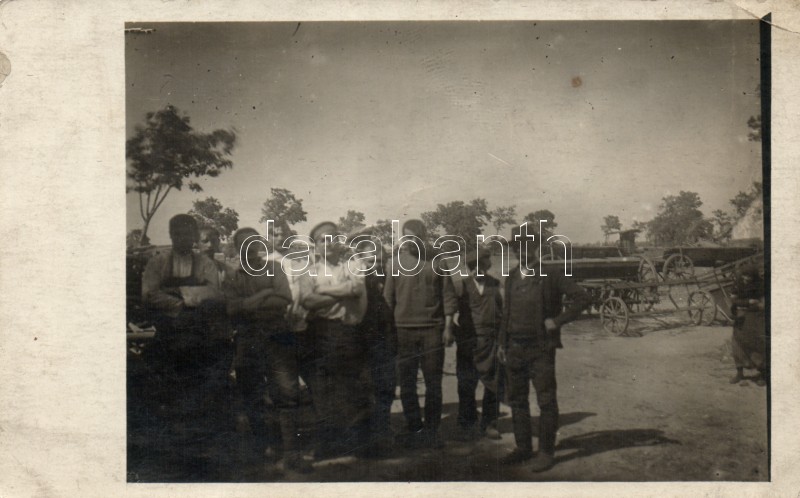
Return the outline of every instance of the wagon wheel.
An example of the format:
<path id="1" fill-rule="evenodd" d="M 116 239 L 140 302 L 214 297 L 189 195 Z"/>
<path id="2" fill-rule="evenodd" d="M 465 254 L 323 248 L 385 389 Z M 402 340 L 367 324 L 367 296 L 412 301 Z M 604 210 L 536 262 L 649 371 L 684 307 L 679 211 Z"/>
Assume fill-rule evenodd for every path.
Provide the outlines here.
<path id="1" fill-rule="evenodd" d="M 600 309 L 601 323 L 604 329 L 608 332 L 619 336 L 626 332 L 628 325 L 628 309 L 623 300 L 617 297 L 610 297 L 604 301 Z"/>
<path id="2" fill-rule="evenodd" d="M 688 301 L 689 306 L 694 308 L 698 307 L 701 309 L 691 309 L 688 311 L 690 319 L 695 325 L 703 325 L 708 326 L 712 324 L 716 318 L 717 308 L 716 303 L 713 297 L 708 291 L 701 290 L 690 293 Z"/>
<path id="3" fill-rule="evenodd" d="M 655 266 L 649 259 L 643 257 L 640 261 L 638 272 L 638 279 L 640 283 L 648 283 L 653 282 L 653 286 L 642 288 L 639 293 L 640 305 L 645 311 L 651 310 L 656 302 L 658 302 L 658 288 L 659 276 Z"/>
<path id="4" fill-rule="evenodd" d="M 662 272 L 665 279 L 668 280 L 682 280 L 694 276 L 694 267 L 692 261 L 688 256 L 679 253 L 675 253 L 668 257 L 664 264 Z"/>

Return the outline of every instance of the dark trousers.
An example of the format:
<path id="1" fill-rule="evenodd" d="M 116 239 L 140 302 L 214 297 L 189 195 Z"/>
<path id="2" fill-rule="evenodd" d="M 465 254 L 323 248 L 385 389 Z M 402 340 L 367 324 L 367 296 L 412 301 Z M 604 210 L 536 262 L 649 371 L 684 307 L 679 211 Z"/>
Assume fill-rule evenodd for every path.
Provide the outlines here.
<path id="1" fill-rule="evenodd" d="M 313 322 L 316 333 L 316 348 L 318 356 L 316 382 L 314 398 L 319 419 L 321 444 L 333 446 L 339 451 L 348 452 L 361 446 L 369 435 L 369 423 L 371 411 L 370 394 L 367 386 L 362 380 L 362 373 L 365 366 L 365 342 L 357 327 L 343 324 L 339 321 L 320 319 Z"/>
<path id="2" fill-rule="evenodd" d="M 766 369 L 766 319 L 764 311 L 735 310 L 735 315 L 732 340 L 733 356 L 736 368 L 754 368 L 763 374 Z"/>
<path id="3" fill-rule="evenodd" d="M 211 463 L 215 455 L 224 454 L 226 432 L 233 429 L 233 419 L 231 410 L 232 392 L 228 375 L 233 355 L 233 343 L 221 334 L 209 334 L 209 328 L 216 327 L 225 328 L 224 323 L 212 323 L 211 317 L 189 310 L 174 318 L 163 316 L 154 319 L 157 329 L 156 339 L 145 350 L 148 373 L 141 392 L 143 405 L 153 404 L 152 418 L 145 414 L 135 398 L 128 401 L 129 424 L 134 442 L 140 434 L 146 434 L 148 443 L 143 446 L 149 452 L 151 443 L 157 451 L 165 451 L 171 456 L 162 463 L 182 475 L 182 479 L 197 476 L 208 476 L 219 466 Z"/>
<path id="4" fill-rule="evenodd" d="M 261 447 L 276 445 L 278 440 L 282 441 L 284 451 L 297 451 L 298 441 L 296 421 L 300 395 L 294 335 L 284 330 L 266 330 L 254 325 L 239 325 L 237 329 L 237 356 L 235 361 L 236 381 L 237 389 L 253 431 Z M 269 395 L 278 419 L 279 434 L 271 433 L 265 421 L 267 410 L 264 393 Z"/>
<path id="5" fill-rule="evenodd" d="M 388 337 L 374 336 L 368 339 L 368 359 L 369 379 L 372 387 L 373 405 L 370 428 L 374 437 L 378 438 L 390 436 L 390 421 L 391 407 L 394 401 L 396 384 L 396 348 L 395 341 Z"/>
<path id="6" fill-rule="evenodd" d="M 177 318 L 161 316 L 153 320 L 157 327 L 157 335 L 147 351 L 148 363 L 153 372 L 151 389 L 153 396 L 166 406 L 176 419 L 200 430 L 219 430 L 231 422 L 229 408 L 231 398 L 228 374 L 233 353 L 233 344 L 221 334 L 209 338 L 209 329 L 226 327 L 218 319 L 191 310 L 182 312 Z"/>
<path id="7" fill-rule="evenodd" d="M 481 375 L 476 365 L 475 358 L 475 351 L 479 340 L 490 340 L 484 337 L 479 337 L 473 332 L 462 330 L 460 334 L 456 335 L 456 362 L 457 388 L 459 400 L 458 425 L 466 428 L 474 426 L 478 420 L 476 397 L 476 391 Z M 481 429 L 485 429 L 499 417 L 499 400 L 497 394 L 489 389 L 485 389 L 482 404 Z"/>
<path id="8" fill-rule="evenodd" d="M 517 448 L 532 450 L 532 440 L 531 417 L 529 401 L 529 381 L 533 383 L 540 412 L 538 433 L 539 443 L 539 451 L 550 455 L 554 454 L 559 411 L 556 397 L 555 348 L 538 347 L 535 343 L 518 342 L 511 340 L 508 345 L 506 354 L 507 358 L 508 386 L 514 432 Z"/>
<path id="9" fill-rule="evenodd" d="M 315 329 L 313 322 L 308 324 L 306 330 L 295 332 L 296 344 L 296 356 L 299 375 L 303 380 L 308 388 L 313 394 L 316 377 L 317 364 L 316 337 Z"/>
<path id="10" fill-rule="evenodd" d="M 424 428 L 435 433 L 439 428 L 442 410 L 442 380 L 444 357 L 444 346 L 442 340 L 442 328 L 438 327 L 404 328 L 398 327 L 398 359 L 397 363 L 403 410 L 409 430 L 415 432 L 423 428 L 423 424 L 417 392 L 417 372 L 421 368 L 425 383 L 426 391 Z"/>

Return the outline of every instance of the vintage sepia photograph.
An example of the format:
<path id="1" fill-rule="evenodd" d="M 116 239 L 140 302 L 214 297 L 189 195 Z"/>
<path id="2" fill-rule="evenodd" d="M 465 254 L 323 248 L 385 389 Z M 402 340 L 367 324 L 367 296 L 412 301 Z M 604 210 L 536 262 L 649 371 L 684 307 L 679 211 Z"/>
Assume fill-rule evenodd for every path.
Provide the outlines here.
<path id="1" fill-rule="evenodd" d="M 130 22 L 124 28 L 125 113 L 126 483 L 288 482 L 770 481 L 770 23 L 753 20 Z"/>

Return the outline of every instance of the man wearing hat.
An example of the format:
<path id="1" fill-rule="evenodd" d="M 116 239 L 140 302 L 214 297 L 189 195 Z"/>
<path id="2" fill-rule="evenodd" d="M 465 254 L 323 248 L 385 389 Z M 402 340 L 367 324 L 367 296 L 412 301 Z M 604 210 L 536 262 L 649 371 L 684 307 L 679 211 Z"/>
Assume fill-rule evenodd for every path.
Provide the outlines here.
<path id="1" fill-rule="evenodd" d="M 502 386 L 502 377 L 497 360 L 497 335 L 502 317 L 502 302 L 500 281 L 485 273 L 491 266 L 491 254 L 486 246 L 467 252 L 465 260 L 470 276 L 452 275 L 453 285 L 458 301 L 458 322 L 455 333 L 459 405 L 458 420 L 461 440 L 470 440 L 484 435 L 491 439 L 501 439 L 496 423 L 499 413 L 499 391 Z M 475 395 L 479 379 L 484 385 L 481 420 L 479 427 Z"/>
<path id="2" fill-rule="evenodd" d="M 235 365 L 237 389 L 243 402 L 260 453 L 276 444 L 278 437 L 268 431 L 264 423 L 264 398 L 265 388 L 275 406 L 283 453 L 283 462 L 285 469 L 305 473 L 312 471 L 310 464 L 303 459 L 297 432 L 297 422 L 300 394 L 296 356 L 295 337 L 286 320 L 286 311 L 293 299 L 287 278 L 274 262 L 264 261 L 258 253 L 260 243 L 247 243 L 260 235 L 254 228 L 241 228 L 234 233 L 233 241 L 238 253 L 242 256 L 241 265 L 226 280 L 223 287 L 227 300 L 228 312 L 236 329 L 236 358 Z M 270 271 L 263 274 L 252 273 L 244 268 L 259 269 L 270 267 Z"/>
<path id="3" fill-rule="evenodd" d="M 435 272 L 431 262 L 425 258 L 426 227 L 421 220 L 409 220 L 402 227 L 404 236 L 412 238 L 412 243 L 402 243 L 393 253 L 394 259 L 390 267 L 400 270 L 396 276 L 393 271 L 387 274 L 384 295 L 386 302 L 392 310 L 397 330 L 398 352 L 398 379 L 401 389 L 401 399 L 408 430 L 404 443 L 409 446 L 443 447 L 443 442 L 439 434 L 439 429 L 442 410 L 442 379 L 444 359 L 444 345 L 452 343 L 452 317 L 456 310 L 457 305 L 451 281 Z M 425 383 L 425 411 L 424 424 L 417 394 L 417 373 L 421 368 Z"/>
<path id="4" fill-rule="evenodd" d="M 551 269 L 546 277 L 535 273 L 539 257 L 539 246 L 526 223 L 512 230 L 512 247 L 520 263 L 505 280 L 504 309 L 500 332 L 499 360 L 505 364 L 508 375 L 508 388 L 516 446 L 514 450 L 500 461 L 505 464 L 519 463 L 533 458 L 530 406 L 529 401 L 529 382 L 533 383 L 540 412 L 538 433 L 539 450 L 532 464 L 534 472 L 545 471 L 553 466 L 559 412 L 556 395 L 555 361 L 556 349 L 563 347 L 560 337 L 560 327 L 575 319 L 591 302 L 589 295 L 570 278 Z M 568 298 L 565 310 L 563 296 Z"/>
<path id="5" fill-rule="evenodd" d="M 310 234 L 318 253 L 314 274 L 303 276 L 300 281 L 300 291 L 303 306 L 309 311 L 309 319 L 316 335 L 317 373 L 315 403 L 321 425 L 317 456 L 323 458 L 354 451 L 364 444 L 369 436 L 370 398 L 360 379 L 365 363 L 365 342 L 358 329 L 366 311 L 367 301 L 364 277 L 349 261 L 344 236 L 338 235 L 337 225 L 332 222 L 323 222 L 314 227 Z"/>

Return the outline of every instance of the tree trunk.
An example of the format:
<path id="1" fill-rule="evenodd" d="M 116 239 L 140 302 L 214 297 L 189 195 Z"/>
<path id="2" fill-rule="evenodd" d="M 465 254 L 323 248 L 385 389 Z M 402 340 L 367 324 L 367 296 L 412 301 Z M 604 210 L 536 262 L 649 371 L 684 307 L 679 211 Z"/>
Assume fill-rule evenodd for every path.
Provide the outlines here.
<path id="1" fill-rule="evenodd" d="M 144 224 L 141 235 L 139 241 L 139 246 L 143 246 L 145 245 L 145 241 L 147 241 L 147 233 L 149 226 L 149 225 L 151 218 L 150 219 L 149 217 L 144 220 Z"/>

